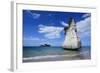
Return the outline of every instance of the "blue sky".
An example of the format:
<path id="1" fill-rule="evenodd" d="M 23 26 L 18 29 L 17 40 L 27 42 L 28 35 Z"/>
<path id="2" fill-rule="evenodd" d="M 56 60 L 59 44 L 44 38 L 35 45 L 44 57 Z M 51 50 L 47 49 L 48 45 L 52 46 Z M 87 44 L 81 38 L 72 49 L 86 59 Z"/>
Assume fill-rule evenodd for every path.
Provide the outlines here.
<path id="1" fill-rule="evenodd" d="M 63 44 L 64 40 L 64 33 L 63 28 L 66 26 L 68 26 L 68 22 L 70 17 L 74 18 L 75 20 L 78 32 L 78 34 L 82 42 L 83 47 L 84 46 L 88 46 L 87 45 L 89 46 L 91 41 L 91 35 L 90 37 L 91 33 L 90 34 L 91 30 L 91 14 L 89 13 L 85 13 L 69 12 L 62 12 L 50 11 L 46 11 L 30 10 L 23 10 L 23 45 L 26 46 L 38 46 L 42 44 L 49 44 L 53 46 L 61 46 Z"/>

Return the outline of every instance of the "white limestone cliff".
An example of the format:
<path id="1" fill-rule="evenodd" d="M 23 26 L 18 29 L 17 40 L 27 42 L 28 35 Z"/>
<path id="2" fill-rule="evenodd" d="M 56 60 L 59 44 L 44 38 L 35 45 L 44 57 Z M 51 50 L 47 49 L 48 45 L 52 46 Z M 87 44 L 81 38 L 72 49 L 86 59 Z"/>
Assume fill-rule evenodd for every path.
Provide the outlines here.
<path id="1" fill-rule="evenodd" d="M 80 39 L 77 34 L 77 30 L 74 19 L 71 18 L 69 22 L 69 26 L 64 28 L 65 35 L 65 39 L 64 42 L 62 46 L 62 48 L 67 49 L 79 49 L 81 47 L 81 43 Z"/>

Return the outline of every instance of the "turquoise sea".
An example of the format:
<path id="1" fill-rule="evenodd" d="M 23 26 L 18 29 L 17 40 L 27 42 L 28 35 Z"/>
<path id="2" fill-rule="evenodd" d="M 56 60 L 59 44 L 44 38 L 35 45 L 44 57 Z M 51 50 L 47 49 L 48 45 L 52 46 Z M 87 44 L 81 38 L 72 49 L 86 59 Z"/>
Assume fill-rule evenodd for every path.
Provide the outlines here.
<path id="1" fill-rule="evenodd" d="M 36 62 L 51 61 L 57 61 L 72 60 L 80 60 L 91 59 L 91 47 L 89 46 L 85 46 L 81 48 L 79 48 L 81 49 L 77 51 L 67 50 L 62 49 L 64 48 L 58 47 L 39 47 L 41 46 L 37 47 L 33 46 L 29 47 L 30 46 L 24 46 L 23 49 L 23 61 L 24 63 L 29 62 Z"/>

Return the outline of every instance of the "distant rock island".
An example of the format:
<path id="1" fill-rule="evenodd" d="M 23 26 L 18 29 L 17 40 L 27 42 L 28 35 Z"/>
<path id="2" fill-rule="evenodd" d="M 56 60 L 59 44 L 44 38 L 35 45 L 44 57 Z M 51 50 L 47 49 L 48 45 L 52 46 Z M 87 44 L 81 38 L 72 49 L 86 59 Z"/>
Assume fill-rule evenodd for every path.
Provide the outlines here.
<path id="1" fill-rule="evenodd" d="M 43 47 L 51 47 L 51 45 L 47 44 L 44 44 L 39 46 Z"/>

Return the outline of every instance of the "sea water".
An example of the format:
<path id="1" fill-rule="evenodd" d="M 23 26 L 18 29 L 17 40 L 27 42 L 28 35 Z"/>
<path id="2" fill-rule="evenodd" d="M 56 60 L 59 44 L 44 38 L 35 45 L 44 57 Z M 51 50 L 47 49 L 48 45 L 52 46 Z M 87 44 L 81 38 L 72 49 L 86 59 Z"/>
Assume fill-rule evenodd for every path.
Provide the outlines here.
<path id="1" fill-rule="evenodd" d="M 85 46 L 81 48 L 79 48 L 81 49 L 77 51 L 67 50 L 62 49 L 64 48 L 58 47 L 44 47 L 40 46 L 38 47 L 34 46 L 36 47 L 32 46 L 33 47 L 24 46 L 23 49 L 23 61 L 24 63 L 29 62 L 35 62 L 50 61 L 56 61 L 71 60 L 80 60 L 91 59 L 91 52 L 90 48 L 91 50 L 90 46 Z"/>

